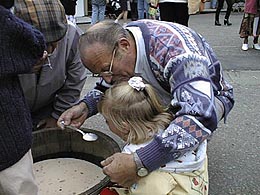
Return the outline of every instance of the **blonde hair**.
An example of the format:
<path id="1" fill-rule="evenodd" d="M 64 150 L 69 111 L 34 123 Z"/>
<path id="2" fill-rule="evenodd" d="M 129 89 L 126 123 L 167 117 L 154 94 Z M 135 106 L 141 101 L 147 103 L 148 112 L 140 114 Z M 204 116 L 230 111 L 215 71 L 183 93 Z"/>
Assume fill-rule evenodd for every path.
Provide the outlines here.
<path id="1" fill-rule="evenodd" d="M 125 123 L 129 129 L 129 132 L 127 140 L 128 143 L 138 144 L 143 143 L 152 139 L 154 135 L 161 129 L 167 127 L 173 118 L 171 114 L 167 112 L 165 108 L 163 108 L 159 101 L 158 96 L 151 85 L 145 83 L 145 88 L 139 91 L 130 86 L 127 82 L 122 82 L 112 87 L 106 91 L 98 106 L 99 112 L 107 119 L 111 120 L 117 129 L 121 131 L 126 128 Z"/>

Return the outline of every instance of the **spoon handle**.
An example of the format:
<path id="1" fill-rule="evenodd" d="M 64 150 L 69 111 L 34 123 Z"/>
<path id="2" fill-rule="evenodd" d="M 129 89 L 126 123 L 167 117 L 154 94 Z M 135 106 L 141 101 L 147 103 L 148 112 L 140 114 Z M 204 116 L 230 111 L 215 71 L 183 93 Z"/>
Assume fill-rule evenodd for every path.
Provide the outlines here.
<path id="1" fill-rule="evenodd" d="M 79 132 L 83 135 L 86 134 L 81 130 L 79 129 L 70 125 L 67 125 L 64 127 L 70 130 L 78 131 Z"/>

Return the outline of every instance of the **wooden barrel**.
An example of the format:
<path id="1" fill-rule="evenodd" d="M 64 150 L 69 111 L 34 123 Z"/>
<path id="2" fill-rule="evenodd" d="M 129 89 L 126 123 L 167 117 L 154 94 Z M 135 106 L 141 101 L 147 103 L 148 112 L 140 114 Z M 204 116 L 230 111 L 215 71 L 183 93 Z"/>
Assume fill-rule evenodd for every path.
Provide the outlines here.
<path id="1" fill-rule="evenodd" d="M 81 128 L 82 131 L 94 133 L 98 136 L 97 140 L 93 142 L 89 142 L 82 139 L 82 135 L 78 132 L 74 131 L 62 130 L 58 128 L 51 128 L 49 129 L 44 129 L 33 132 L 33 144 L 32 151 L 34 162 L 38 162 L 44 160 L 58 158 L 74 158 L 84 160 L 100 166 L 100 161 L 117 152 L 120 152 L 120 148 L 116 141 L 107 135 L 99 131 L 89 129 Z M 102 181 L 91 188 L 86 190 L 82 195 L 98 195 L 101 189 L 108 185 L 109 181 L 109 177 L 105 177 Z"/>

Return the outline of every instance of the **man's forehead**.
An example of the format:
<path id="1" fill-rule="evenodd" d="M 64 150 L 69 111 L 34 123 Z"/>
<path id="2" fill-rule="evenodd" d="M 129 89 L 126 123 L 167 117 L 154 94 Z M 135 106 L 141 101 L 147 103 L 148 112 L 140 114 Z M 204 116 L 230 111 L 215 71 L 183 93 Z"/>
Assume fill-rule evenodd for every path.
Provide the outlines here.
<path id="1" fill-rule="evenodd" d="M 91 53 L 93 56 L 93 54 L 95 55 L 99 55 L 101 53 L 107 53 L 108 49 L 109 48 L 105 45 L 101 43 L 95 43 L 93 44 L 92 44 L 88 46 L 85 47 L 85 49 L 84 53 Z"/>
<path id="2" fill-rule="evenodd" d="M 82 52 L 81 53 L 81 57 L 83 64 L 92 70 L 95 71 L 101 71 L 99 70 L 103 67 L 98 67 L 101 66 L 103 63 L 104 59 L 106 59 L 109 52 L 107 48 L 101 45 L 93 45 L 90 47 L 86 47 L 84 51 Z"/>
<path id="3" fill-rule="evenodd" d="M 106 56 L 109 52 L 108 48 L 103 45 L 99 44 L 94 44 L 88 47 L 86 47 L 85 51 L 83 53 L 84 57 L 85 55 L 86 60 L 92 60 L 88 58 L 102 58 Z"/>

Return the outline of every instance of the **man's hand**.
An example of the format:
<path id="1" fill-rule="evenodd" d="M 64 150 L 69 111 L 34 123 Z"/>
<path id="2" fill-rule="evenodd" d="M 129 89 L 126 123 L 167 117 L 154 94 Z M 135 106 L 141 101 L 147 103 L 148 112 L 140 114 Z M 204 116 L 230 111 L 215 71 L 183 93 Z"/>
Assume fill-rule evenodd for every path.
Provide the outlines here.
<path id="1" fill-rule="evenodd" d="M 59 127 L 63 129 L 65 127 L 63 126 L 70 125 L 79 128 L 84 122 L 86 120 L 88 113 L 87 107 L 85 103 L 83 102 L 81 102 L 81 103 L 70 108 L 64 112 L 62 114 L 59 118 L 57 124 Z"/>
<path id="2" fill-rule="evenodd" d="M 44 119 L 40 121 L 37 125 L 37 129 L 49 128 L 53 128 L 57 127 L 57 120 L 51 117 Z"/>
<path id="3" fill-rule="evenodd" d="M 36 73 L 36 74 L 40 72 L 42 67 L 42 66 L 46 60 L 48 56 L 48 55 L 47 51 L 44 51 L 42 58 L 38 60 L 36 64 L 33 66 L 32 73 Z"/>
<path id="4" fill-rule="evenodd" d="M 133 154 L 117 153 L 114 154 L 103 161 L 102 160 L 101 164 L 103 167 L 103 173 L 109 176 L 111 181 L 116 183 L 124 187 L 129 187 L 133 184 L 138 181 L 139 178 L 136 173 L 136 163 L 135 165 Z"/>

